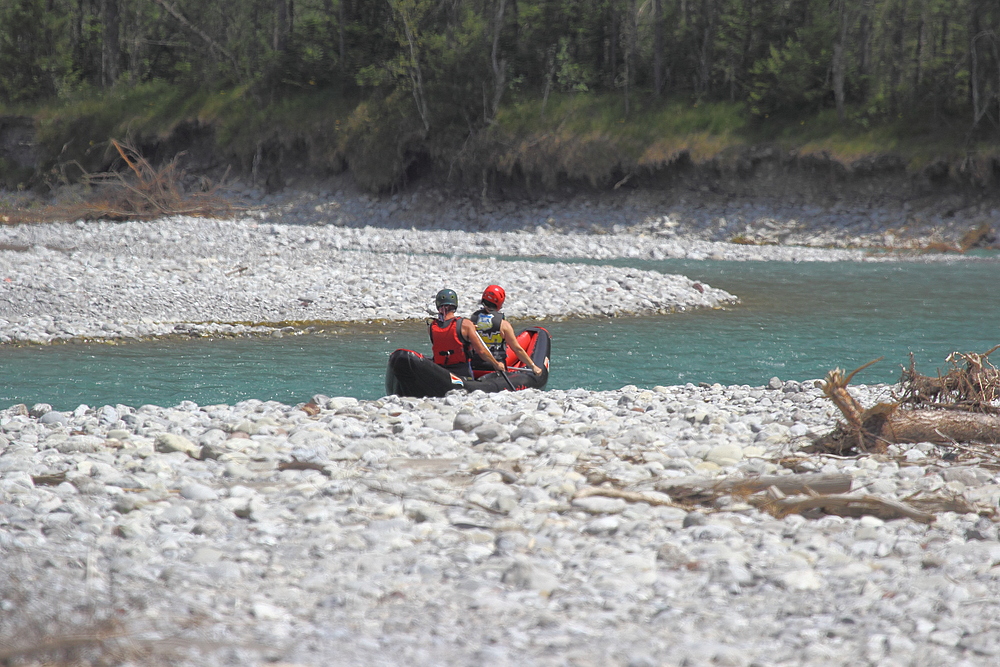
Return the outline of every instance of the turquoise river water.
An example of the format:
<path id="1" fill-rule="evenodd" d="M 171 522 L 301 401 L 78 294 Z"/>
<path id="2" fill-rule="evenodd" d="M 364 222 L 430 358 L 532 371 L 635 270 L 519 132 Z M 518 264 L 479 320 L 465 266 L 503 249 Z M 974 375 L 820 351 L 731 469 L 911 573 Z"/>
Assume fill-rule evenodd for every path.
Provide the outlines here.
<path id="1" fill-rule="evenodd" d="M 542 323 L 553 336 L 552 369 L 548 389 L 615 389 L 631 384 L 643 387 L 700 382 L 763 385 L 772 377 L 800 380 L 819 378 L 836 366 L 850 370 L 882 355 L 886 360 L 858 374 L 857 383 L 895 382 L 912 351 L 919 371 L 929 375 L 948 367 L 944 360 L 951 351 L 984 352 L 1000 342 L 1000 262 L 995 254 L 978 260 L 941 263 L 825 263 L 737 262 L 671 260 L 656 262 L 621 261 L 620 265 L 683 274 L 741 296 L 741 304 L 722 310 L 701 310 L 665 316 L 582 319 Z M 98 344 L 0 348 L 0 409 L 16 403 L 50 402 L 56 409 L 69 410 L 80 404 L 175 405 L 186 399 L 200 404 L 233 403 L 249 398 L 295 403 L 308 400 L 313 394 L 375 398 L 382 395 L 386 360 L 391 351 L 400 347 L 429 352 L 425 329 L 418 323 L 363 328 L 351 335 L 314 334 L 271 339 L 200 339 L 106 345 Z"/>

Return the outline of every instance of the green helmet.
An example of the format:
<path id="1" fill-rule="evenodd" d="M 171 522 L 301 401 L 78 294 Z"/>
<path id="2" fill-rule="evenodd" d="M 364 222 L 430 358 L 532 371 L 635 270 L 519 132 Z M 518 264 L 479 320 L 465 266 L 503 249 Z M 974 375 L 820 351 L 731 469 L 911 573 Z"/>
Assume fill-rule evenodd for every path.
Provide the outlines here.
<path id="1" fill-rule="evenodd" d="M 456 292 L 451 289 L 442 289 L 437 294 L 435 300 L 436 307 L 440 308 L 443 306 L 454 306 L 457 310 L 458 304 L 458 297 Z"/>

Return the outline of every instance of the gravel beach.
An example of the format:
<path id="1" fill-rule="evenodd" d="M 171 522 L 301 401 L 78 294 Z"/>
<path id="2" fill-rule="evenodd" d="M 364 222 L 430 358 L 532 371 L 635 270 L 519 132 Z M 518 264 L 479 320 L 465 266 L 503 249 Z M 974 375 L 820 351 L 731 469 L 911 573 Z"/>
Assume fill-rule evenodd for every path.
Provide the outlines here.
<path id="1" fill-rule="evenodd" d="M 255 401 L 229 406 L 106 406 L 56 414 L 43 405 L 9 408 L 0 417 L 1 652 L 53 646 L 72 664 L 521 665 L 991 665 L 1000 659 L 1000 546 L 994 521 L 972 512 L 939 511 L 932 521 L 793 514 L 780 519 L 734 495 L 718 494 L 700 505 L 672 501 L 677 485 L 698 480 L 818 473 L 846 476 L 853 491 L 901 501 L 921 497 L 956 498 L 995 511 L 1000 489 L 995 467 L 949 461 L 931 444 L 891 449 L 889 455 L 848 458 L 801 455 L 800 448 L 833 424 L 832 408 L 812 383 L 785 382 L 770 388 L 688 386 L 459 395 L 427 400 L 390 397 L 373 401 L 316 397 L 320 410 Z M 855 394 L 867 405 L 885 393 L 884 387 L 859 387 Z"/>
<path id="2" fill-rule="evenodd" d="M 1000 460 L 989 451 L 921 444 L 891 446 L 884 455 L 838 456 L 803 453 L 816 436 L 832 430 L 839 415 L 812 378 L 772 379 L 767 386 L 696 386 L 455 394 L 436 399 L 316 397 L 299 405 L 247 400 L 236 405 L 86 406 L 62 413 L 45 404 L 0 407 L 0 660 L 13 664 L 189 665 L 558 665 L 587 666 L 996 665 L 1000 659 L 1000 543 L 994 518 L 1000 496 Z M 425 318 L 436 289 L 453 286 L 470 306 L 488 274 L 506 286 L 511 317 L 565 317 L 649 313 L 725 306 L 740 295 L 657 272 L 551 260 L 616 257 L 809 261 L 888 261 L 870 248 L 956 238 L 997 213 L 976 208 L 901 234 L 888 212 L 830 212 L 736 207 L 720 223 L 717 209 L 555 204 L 526 210 L 423 207 L 430 194 L 378 201 L 330 190 L 258 199 L 260 205 L 231 221 L 171 218 L 150 223 L 71 223 L 0 228 L 0 341 L 8 344 L 184 335 L 264 335 L 312 323 Z M 781 500 L 810 494 L 777 488 L 799 479 L 834 480 L 855 503 L 853 512 L 780 512 Z M 857 385 L 850 390 L 866 407 L 890 398 L 890 387 Z M 740 245 L 725 240 L 757 231 L 780 245 Z M 924 261 L 955 261 L 954 256 L 924 255 Z M 457 231 L 462 216 L 478 231 Z M 767 490 L 746 486 L 765 477 Z"/>

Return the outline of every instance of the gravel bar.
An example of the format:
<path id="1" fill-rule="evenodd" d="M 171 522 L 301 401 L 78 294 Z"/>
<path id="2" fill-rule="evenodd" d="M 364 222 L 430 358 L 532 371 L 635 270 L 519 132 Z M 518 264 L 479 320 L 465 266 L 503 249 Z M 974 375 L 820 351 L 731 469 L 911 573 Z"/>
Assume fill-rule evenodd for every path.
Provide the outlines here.
<path id="1" fill-rule="evenodd" d="M 43 405 L 15 406 L 0 413 L 0 631 L 4 649 L 23 655 L 74 637 L 75 664 L 496 665 L 987 665 L 1000 660 L 1000 543 L 989 513 L 1000 498 L 996 467 L 962 463 L 933 445 L 892 446 L 887 455 L 852 457 L 804 456 L 800 448 L 834 425 L 833 409 L 812 382 L 772 381 L 768 387 L 687 386 L 458 395 L 426 400 L 391 397 L 370 401 L 316 396 L 312 406 L 245 401 L 232 406 L 82 406 L 68 414 Z M 804 471 L 844 475 L 855 491 L 898 501 L 941 494 L 984 508 L 984 513 L 940 511 L 931 523 L 869 516 L 774 516 L 728 494 L 695 507 L 671 501 L 670 490 L 685 480 L 790 475 Z M 858 386 L 854 392 L 866 405 L 886 395 L 886 386 Z"/>
<path id="2" fill-rule="evenodd" d="M 504 310 L 513 318 L 554 318 L 668 313 L 693 308 L 717 308 L 736 301 L 736 296 L 678 275 L 610 266 L 520 261 L 437 254 L 450 243 L 470 249 L 479 241 L 476 235 L 448 231 L 440 242 L 421 248 L 420 235 L 369 227 L 363 229 L 262 222 L 256 219 L 222 220 L 171 218 L 149 223 L 67 223 L 0 228 L 0 343 L 41 343 L 77 339 L 93 340 L 143 338 L 173 334 L 224 335 L 267 333 L 290 323 L 415 320 L 429 317 L 435 293 L 445 286 L 456 290 L 468 310 L 489 282 L 505 284 L 509 297 Z M 621 239 L 606 237 L 601 245 L 621 245 Z"/>

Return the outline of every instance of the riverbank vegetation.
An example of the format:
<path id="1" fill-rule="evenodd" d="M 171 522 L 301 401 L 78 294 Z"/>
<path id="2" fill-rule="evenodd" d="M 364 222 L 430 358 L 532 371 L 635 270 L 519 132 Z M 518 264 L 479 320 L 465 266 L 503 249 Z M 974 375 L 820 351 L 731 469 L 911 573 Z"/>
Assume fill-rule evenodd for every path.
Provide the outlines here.
<path id="1" fill-rule="evenodd" d="M 110 139 L 127 139 L 153 161 L 166 163 L 182 150 L 199 170 L 234 168 L 266 187 L 280 187 L 293 168 L 331 174 L 349 169 L 362 187 L 387 192 L 430 170 L 455 184 L 490 190 L 511 182 L 549 190 L 561 182 L 613 188 L 670 166 L 711 163 L 714 169 L 745 172 L 767 156 L 810 156 L 844 168 L 901 170 L 988 186 L 1000 171 L 1000 7 L 984 0 L 698 0 L 480 0 L 464 3 L 435 0 L 225 0 L 208 4 L 186 0 L 16 0 L 0 8 L 0 114 L 31 119 L 34 139 L 30 159 L 0 141 L 0 167 L 6 187 L 71 182 L 112 165 L 118 156 Z"/>

